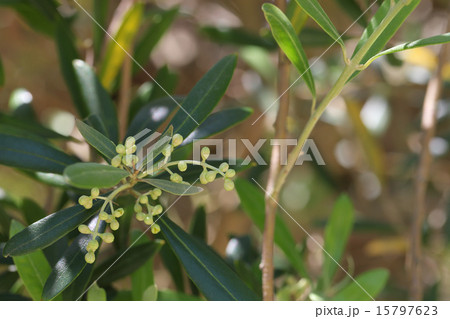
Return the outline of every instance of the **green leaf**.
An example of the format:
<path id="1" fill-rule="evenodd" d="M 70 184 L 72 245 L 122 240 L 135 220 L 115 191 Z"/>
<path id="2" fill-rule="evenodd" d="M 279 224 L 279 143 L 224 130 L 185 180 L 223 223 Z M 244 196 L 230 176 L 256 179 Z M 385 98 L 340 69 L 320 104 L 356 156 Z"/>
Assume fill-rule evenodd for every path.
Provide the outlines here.
<path id="1" fill-rule="evenodd" d="M 93 7 L 93 12 L 94 20 L 98 23 L 93 23 L 93 45 L 95 56 L 97 59 L 101 52 L 105 36 L 105 32 L 104 29 L 107 29 L 107 22 L 109 5 L 109 1 L 99 0 L 94 0 Z"/>
<path id="2" fill-rule="evenodd" d="M 95 163 L 79 163 L 68 166 L 64 171 L 64 176 L 69 184 L 76 187 L 84 189 L 90 189 L 95 187 L 102 188 L 108 188 L 116 186 L 121 180 L 130 175 L 127 171 L 112 166 Z"/>
<path id="3" fill-rule="evenodd" d="M 270 25 L 273 35 L 278 44 L 283 51 L 296 68 L 300 75 L 304 80 L 315 100 L 316 95 L 316 91 L 313 77 L 310 68 L 308 60 L 301 43 L 292 25 L 289 20 L 280 9 L 279 9 L 274 5 L 266 2 L 262 7 L 267 21 Z"/>
<path id="4" fill-rule="evenodd" d="M 263 192 L 255 185 L 248 181 L 238 178 L 235 182 L 235 187 L 241 202 L 242 207 L 244 211 L 262 232 L 264 228 L 265 214 L 265 201 Z M 309 277 L 304 263 L 302 257 L 290 232 L 284 221 L 278 213 L 276 217 L 274 241 L 277 246 L 282 250 L 294 268 L 304 277 Z"/>
<path id="5" fill-rule="evenodd" d="M 45 248 L 70 232 L 97 212 L 103 201 L 95 200 L 92 209 L 86 210 L 82 205 L 77 205 L 61 210 L 38 221 L 29 226 L 11 238 L 6 244 L 3 253 L 6 256 L 10 255 L 13 256 L 23 255 L 31 252 L 35 250 Z"/>
<path id="6" fill-rule="evenodd" d="M 172 24 L 179 11 L 178 6 L 169 10 L 158 13 L 153 16 L 152 22 L 146 31 L 139 40 L 136 46 L 134 56 L 135 60 L 141 65 L 145 65 L 149 59 L 152 52 L 156 45 Z M 138 70 L 139 66 L 135 64 L 134 67 L 134 71 Z"/>
<path id="7" fill-rule="evenodd" d="M 144 106 L 141 107 L 138 113 L 134 117 L 129 126 L 126 136 L 132 136 L 136 135 L 145 129 L 156 131 L 161 126 L 184 99 L 183 97 L 178 97 L 176 96 L 171 98 L 169 97 L 163 98 L 150 102 Z"/>
<path id="8" fill-rule="evenodd" d="M 124 16 L 121 24 L 117 32 L 114 36 L 114 40 L 111 40 L 108 44 L 103 62 L 100 69 L 99 77 L 104 87 L 108 90 L 112 90 L 113 86 L 122 66 L 124 60 L 127 54 L 126 52 L 131 52 L 133 43 L 140 26 L 143 10 L 143 3 L 138 2 L 132 6 Z"/>
<path id="9" fill-rule="evenodd" d="M 427 46 L 440 44 L 449 43 L 450 41 L 450 33 L 446 33 L 439 35 L 430 37 L 398 45 L 386 50 L 379 53 L 374 56 L 368 60 L 365 64 L 366 67 L 376 59 L 382 56 L 398 52 L 417 48 Z"/>
<path id="10" fill-rule="evenodd" d="M 210 248 L 202 242 L 188 234 L 166 217 L 162 216 L 159 221 L 163 235 L 178 257 L 186 270 L 189 276 L 208 300 L 258 300 L 258 298 L 227 264 Z"/>
<path id="11" fill-rule="evenodd" d="M 50 273 L 51 269 L 42 251 L 36 251 L 32 253 L 24 256 L 13 257 L 14 263 L 22 281 L 33 300 L 41 300 L 41 297 L 45 281 Z M 14 220 L 11 223 L 10 234 L 11 238 L 25 228 L 18 222 Z"/>
<path id="12" fill-rule="evenodd" d="M 337 293 L 332 299 L 334 301 L 370 301 L 373 299 L 370 297 L 376 298 L 378 294 L 382 291 L 386 284 L 389 276 L 389 271 L 385 269 L 376 269 L 370 270 L 356 277 L 355 280 L 359 283 L 352 282 L 347 286 Z M 361 287 L 365 288 L 363 291 Z"/>
<path id="13" fill-rule="evenodd" d="M 237 55 L 229 55 L 220 61 L 200 79 L 182 103 L 182 108 L 177 111 L 170 123 L 174 128 L 174 132 L 186 137 L 205 120 L 210 113 L 215 107 L 223 96 L 230 82 L 237 63 Z"/>
<path id="14" fill-rule="evenodd" d="M 361 60 L 362 61 L 356 61 L 360 64 L 364 64 L 372 57 L 379 53 L 398 30 L 405 20 L 421 1 L 419 0 L 411 0 L 410 4 L 403 6 L 395 17 L 387 26 L 381 34 L 375 40 L 370 48 Z M 353 57 L 357 53 L 385 18 L 391 8 L 391 0 L 385 0 L 379 8 L 363 33 L 353 53 Z M 393 0 L 397 3 L 404 0 Z M 356 72 L 353 76 L 357 74 Z"/>
<path id="15" fill-rule="evenodd" d="M 105 126 L 107 134 L 107 137 L 115 143 L 118 141 L 118 123 L 116 109 L 112 100 L 108 93 L 101 84 L 97 78 L 92 68 L 86 63 L 80 60 L 74 60 L 73 64 L 78 82 L 80 86 L 84 102 L 88 109 L 90 115 L 98 115 L 101 119 Z"/>
<path id="16" fill-rule="evenodd" d="M 207 233 L 206 212 L 204 206 L 200 206 L 195 212 L 190 225 L 190 234 L 206 242 L 207 240 Z"/>
<path id="17" fill-rule="evenodd" d="M 3 64 L 0 56 L 0 86 L 3 86 L 5 83 L 5 74 Z"/>
<path id="18" fill-rule="evenodd" d="M 245 107 L 240 108 L 232 108 L 216 112 L 208 116 L 208 118 L 196 129 L 187 137 L 183 140 L 183 146 L 192 143 L 196 139 L 203 139 L 218 134 L 235 126 L 243 121 L 249 117 L 253 112 L 252 108 Z"/>
<path id="19" fill-rule="evenodd" d="M 37 118 L 32 105 L 33 95 L 27 90 L 23 88 L 18 88 L 13 91 L 10 96 L 8 104 L 9 108 L 12 112 L 12 116 L 15 118 L 26 119 L 32 121 L 36 121 Z M 7 116 L 4 113 L 3 116 Z"/>
<path id="20" fill-rule="evenodd" d="M 351 233 L 354 221 L 354 210 L 350 199 L 345 195 L 341 195 L 335 204 L 333 211 L 325 228 L 324 241 L 324 258 L 322 272 L 322 279 L 325 287 L 329 286 L 333 278 L 344 251 L 349 237 Z"/>
<path id="21" fill-rule="evenodd" d="M 176 86 L 178 82 L 178 75 L 170 70 L 167 65 L 165 65 L 159 69 L 155 79 L 154 88 L 151 92 L 149 97 L 149 101 L 156 100 L 165 97 L 170 96 L 174 93 Z"/>
<path id="22" fill-rule="evenodd" d="M 150 286 L 144 291 L 143 296 L 143 301 L 157 301 L 158 293 L 158 289 L 156 285 L 151 285 L 153 286 Z"/>
<path id="23" fill-rule="evenodd" d="M 186 184 L 175 183 L 167 180 L 157 179 L 152 178 L 150 179 L 144 179 L 140 182 L 144 182 L 162 190 L 162 191 L 181 196 L 185 196 L 197 194 L 203 191 L 203 189 L 199 187 Z"/>
<path id="24" fill-rule="evenodd" d="M 86 263 L 85 256 L 87 252 L 86 247 L 89 241 L 92 240 L 92 235 L 78 234 L 64 254 L 58 261 L 53 268 L 50 275 L 45 283 L 42 299 L 47 300 L 52 300 L 72 284 L 80 277 L 87 267 L 90 275 L 92 271 L 92 265 Z M 78 298 L 84 291 L 90 278 L 85 278 L 84 283 L 78 282 L 78 285 L 82 286 L 80 292 L 77 288 L 77 295 L 73 298 Z M 92 231 L 97 226 L 98 217 L 94 217 L 87 225 Z M 106 223 L 102 220 L 99 225 L 99 232 L 103 232 L 106 227 Z M 98 236 L 97 239 L 101 246 L 101 240 Z"/>
<path id="25" fill-rule="evenodd" d="M 65 136 L 59 134 L 54 131 L 43 126 L 31 118 L 34 116 L 34 112 L 31 108 L 27 110 L 27 105 L 23 103 L 20 107 L 15 109 L 12 116 L 0 113 L 0 125 L 6 129 L 9 127 L 14 127 L 14 129 L 24 131 L 24 137 L 30 136 L 31 134 L 44 139 L 51 139 L 68 140 L 72 138 Z"/>
<path id="26" fill-rule="evenodd" d="M 98 286 L 97 283 L 94 283 L 90 289 L 88 290 L 87 297 L 87 301 L 105 301 L 107 300 L 106 291 Z"/>
<path id="27" fill-rule="evenodd" d="M 343 41 L 340 35 L 331 21 L 327 15 L 322 8 L 317 0 L 295 0 L 298 4 L 317 24 L 336 42 L 340 45 L 343 51 L 345 56 L 345 46 Z"/>
<path id="28" fill-rule="evenodd" d="M 141 267 L 131 274 L 132 290 L 132 300 L 137 301 L 143 300 L 143 296 L 146 289 L 154 284 L 153 268 L 153 264 L 154 256 L 152 256 Z M 138 245 L 150 242 L 149 238 L 141 231 L 136 230 L 132 234 L 132 242 L 136 245 Z M 161 250 L 163 246 L 162 245 Z"/>
<path id="29" fill-rule="evenodd" d="M 119 252 L 104 262 L 94 270 L 93 278 L 98 282 L 100 286 L 104 286 L 133 273 L 141 267 L 160 250 L 164 243 L 164 241 L 159 240 L 155 240 L 150 242 L 133 246 L 129 249 Z"/>
<path id="30" fill-rule="evenodd" d="M 76 73 L 73 65 L 73 61 L 79 59 L 79 54 L 75 45 L 75 41 L 72 33 L 63 23 L 59 23 L 55 33 L 55 41 L 57 46 L 61 71 L 73 101 L 78 113 L 81 117 L 85 117 L 89 115 L 88 108 L 82 94 L 80 84 L 77 79 Z"/>
<path id="31" fill-rule="evenodd" d="M 161 249 L 159 253 L 161 257 L 164 266 L 168 271 L 177 290 L 181 292 L 185 291 L 184 286 L 184 274 L 179 260 L 175 254 L 170 246 L 166 244 Z M 162 234 L 157 234 L 158 238 L 163 238 Z"/>
<path id="32" fill-rule="evenodd" d="M 95 129 L 81 121 L 77 120 L 76 123 L 78 129 L 88 143 L 93 147 L 101 154 L 110 162 L 117 154 L 116 149 L 116 145 L 104 135 Z"/>
<path id="33" fill-rule="evenodd" d="M 337 2 L 341 7 L 346 14 L 354 21 L 357 21 L 363 28 L 367 27 L 367 21 L 364 15 L 362 10 L 358 4 L 357 1 L 353 0 L 337 0 Z"/>
<path id="34" fill-rule="evenodd" d="M 74 157 L 70 156 L 55 148 L 49 143 L 42 139 L 35 137 L 29 133 L 16 129 L 12 130 L 10 127 L 0 124 L 0 164 L 23 169 L 45 172 L 61 174 L 66 166 L 70 165 L 79 161 Z"/>

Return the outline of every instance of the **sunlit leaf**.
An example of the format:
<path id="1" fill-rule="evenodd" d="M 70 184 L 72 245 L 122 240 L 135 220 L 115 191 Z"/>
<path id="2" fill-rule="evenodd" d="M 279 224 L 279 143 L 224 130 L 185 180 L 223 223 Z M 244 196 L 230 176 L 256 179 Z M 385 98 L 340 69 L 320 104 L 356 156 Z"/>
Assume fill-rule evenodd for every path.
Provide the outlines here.
<path id="1" fill-rule="evenodd" d="M 102 65 L 100 69 L 99 77 L 104 87 L 108 90 L 112 89 L 117 76 L 119 73 L 126 55 L 126 52 L 131 52 L 133 41 L 135 38 L 140 26 L 143 10 L 143 4 L 137 1 L 124 16 L 121 24 L 117 32 L 113 37 L 114 39 L 109 42 L 106 51 L 104 59 L 102 61 Z"/>
<path id="2" fill-rule="evenodd" d="M 332 298 L 333 301 L 370 301 L 374 298 L 382 291 L 386 284 L 389 276 L 389 272 L 385 269 L 374 269 L 366 272 L 356 277 L 355 280 L 345 287 L 334 296 Z"/>
<path id="3" fill-rule="evenodd" d="M 315 86 L 308 60 L 305 53 L 302 45 L 292 25 L 289 20 L 279 8 L 269 3 L 265 3 L 262 7 L 267 21 L 269 22 L 273 35 L 279 46 L 296 68 L 300 75 L 307 85 L 315 99 L 316 93 Z"/>
<path id="4" fill-rule="evenodd" d="M 90 288 L 87 293 L 87 301 L 105 301 L 107 300 L 106 291 L 98 286 L 97 283 L 94 283 Z"/>

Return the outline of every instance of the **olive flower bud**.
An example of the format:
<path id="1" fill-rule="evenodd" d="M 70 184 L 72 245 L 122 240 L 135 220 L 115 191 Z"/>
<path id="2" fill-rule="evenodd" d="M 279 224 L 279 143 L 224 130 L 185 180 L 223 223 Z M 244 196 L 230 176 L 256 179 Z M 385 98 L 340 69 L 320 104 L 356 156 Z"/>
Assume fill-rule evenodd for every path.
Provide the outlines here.
<path id="1" fill-rule="evenodd" d="M 206 161 L 208 158 L 210 154 L 210 149 L 207 147 L 203 147 L 201 150 L 201 156 L 204 161 Z"/>
<path id="2" fill-rule="evenodd" d="M 125 147 L 128 149 L 133 147 L 135 145 L 135 141 L 136 142 L 134 137 L 131 136 L 127 138 L 125 143 Z"/>
<path id="3" fill-rule="evenodd" d="M 183 140 L 183 137 L 179 134 L 175 134 L 172 138 L 172 144 L 175 148 L 176 147 L 182 144 Z"/>
<path id="4" fill-rule="evenodd" d="M 229 164 L 225 162 L 223 163 L 219 166 L 219 170 L 225 173 L 229 168 Z"/>
<path id="5" fill-rule="evenodd" d="M 180 161 L 178 164 L 178 169 L 182 172 L 186 171 L 187 169 L 187 165 L 185 161 Z"/>
<path id="6" fill-rule="evenodd" d="M 103 240 L 106 243 L 112 243 L 114 240 L 114 235 L 111 233 L 102 233 L 104 234 L 99 234 L 99 235 Z"/>
<path id="7" fill-rule="evenodd" d="M 116 147 L 116 152 L 121 155 L 124 155 L 126 151 L 126 149 L 124 145 L 122 144 L 118 144 Z"/>
<path id="8" fill-rule="evenodd" d="M 234 169 L 229 169 L 225 174 L 226 177 L 230 178 L 234 177 L 236 173 Z"/>
<path id="9" fill-rule="evenodd" d="M 224 186 L 225 190 L 230 191 L 232 191 L 234 188 L 234 183 L 233 181 L 229 179 L 225 179 L 224 182 Z"/>
<path id="10" fill-rule="evenodd" d="M 160 231 L 160 226 L 156 224 L 153 224 L 151 227 L 151 232 L 154 234 L 158 234 Z"/>
<path id="11" fill-rule="evenodd" d="M 79 225 L 78 229 L 80 233 L 85 234 L 91 234 L 92 232 L 87 225 Z"/>
<path id="12" fill-rule="evenodd" d="M 118 167 L 120 166 L 122 161 L 122 156 L 120 155 L 118 155 L 114 157 L 111 161 L 111 165 L 114 167 Z"/>
<path id="13" fill-rule="evenodd" d="M 85 256 L 85 261 L 90 264 L 93 264 L 95 261 L 95 254 L 92 252 L 88 252 Z"/>

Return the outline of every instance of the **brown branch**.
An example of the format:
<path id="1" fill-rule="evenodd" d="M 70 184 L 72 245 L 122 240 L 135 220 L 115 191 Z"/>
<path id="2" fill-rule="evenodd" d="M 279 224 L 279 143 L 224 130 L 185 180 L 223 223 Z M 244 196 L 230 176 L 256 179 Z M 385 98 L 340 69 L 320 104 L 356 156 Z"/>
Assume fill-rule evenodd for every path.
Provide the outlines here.
<path id="1" fill-rule="evenodd" d="M 423 224 L 426 214 L 426 197 L 427 185 L 432 159 L 429 148 L 430 142 L 435 133 L 436 117 L 436 106 L 441 92 L 442 80 L 442 70 L 445 59 L 446 50 L 442 47 L 438 60 L 438 65 L 434 74 L 428 84 L 423 105 L 423 110 L 421 122 L 422 134 L 422 147 L 419 165 L 416 177 L 415 186 L 415 206 L 411 228 L 410 239 L 410 249 L 408 255 L 408 261 L 410 273 L 410 300 L 422 300 L 423 296 L 423 277 L 422 270 L 423 266 L 422 245 L 422 234 Z"/>
<path id="2" fill-rule="evenodd" d="M 274 288 L 273 279 L 274 273 L 273 260 L 274 238 L 276 203 L 271 196 L 274 190 L 275 182 L 278 176 L 280 169 L 280 145 L 274 145 L 272 149 L 268 180 L 266 189 L 265 204 L 265 222 L 263 238 L 261 267 L 262 271 L 262 282 L 263 300 L 269 301 L 274 299 Z M 275 139 L 284 139 L 286 136 L 286 124 L 289 108 L 289 93 L 284 94 L 289 86 L 289 76 L 290 64 L 283 52 L 279 49 L 278 74 L 278 93 L 280 96 L 278 113 L 275 125 Z M 276 5 L 284 12 L 286 8 L 286 0 L 277 0 Z"/>

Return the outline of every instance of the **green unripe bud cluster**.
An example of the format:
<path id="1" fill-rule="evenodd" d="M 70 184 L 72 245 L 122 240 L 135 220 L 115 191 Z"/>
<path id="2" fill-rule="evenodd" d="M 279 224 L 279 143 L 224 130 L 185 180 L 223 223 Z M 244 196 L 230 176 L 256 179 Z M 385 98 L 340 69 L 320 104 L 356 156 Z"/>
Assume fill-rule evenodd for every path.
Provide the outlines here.
<path id="1" fill-rule="evenodd" d="M 125 142 L 125 145 L 119 143 L 116 147 L 116 151 L 118 154 L 111 161 L 111 165 L 114 167 L 120 167 L 122 164 L 128 167 L 132 167 L 137 164 L 139 160 L 137 156 L 132 154 L 136 153 L 137 147 L 135 144 L 135 137 L 128 137 Z"/>

